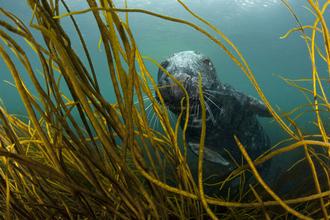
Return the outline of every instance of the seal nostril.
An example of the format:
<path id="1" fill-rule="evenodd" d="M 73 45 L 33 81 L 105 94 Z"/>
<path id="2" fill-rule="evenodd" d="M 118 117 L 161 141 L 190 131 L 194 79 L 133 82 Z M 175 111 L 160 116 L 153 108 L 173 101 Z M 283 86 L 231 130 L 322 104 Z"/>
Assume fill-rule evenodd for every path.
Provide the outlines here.
<path id="1" fill-rule="evenodd" d="M 186 90 L 187 90 L 189 86 L 191 83 L 191 76 L 188 76 L 184 82 L 184 85 L 183 85 Z"/>

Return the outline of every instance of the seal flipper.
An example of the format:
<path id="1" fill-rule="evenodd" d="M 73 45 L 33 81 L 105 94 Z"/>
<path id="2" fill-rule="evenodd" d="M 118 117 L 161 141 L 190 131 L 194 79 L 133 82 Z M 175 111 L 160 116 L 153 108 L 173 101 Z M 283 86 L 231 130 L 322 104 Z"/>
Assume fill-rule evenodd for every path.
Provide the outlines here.
<path id="1" fill-rule="evenodd" d="M 225 111 L 232 111 L 231 107 L 234 107 L 235 103 L 241 106 L 244 111 L 252 113 L 261 117 L 272 117 L 272 115 L 269 111 L 266 105 L 261 101 L 250 95 L 235 88 L 229 84 L 222 82 L 220 88 L 219 86 L 219 91 L 212 91 L 212 94 L 216 95 L 217 99 L 224 104 L 221 106 L 225 106 L 229 109 L 225 109 Z M 238 102 L 233 102 L 233 100 L 235 100 Z"/>
<path id="2" fill-rule="evenodd" d="M 248 101 L 247 106 L 247 110 L 253 112 L 257 115 L 261 117 L 273 117 L 272 115 L 265 104 L 261 101 L 255 98 L 254 97 L 247 94 L 246 95 L 248 96 L 247 101 Z"/>
<path id="3" fill-rule="evenodd" d="M 223 165 L 228 166 L 230 163 L 218 153 L 210 149 L 205 146 L 204 147 L 203 159 L 211 162 Z M 199 143 L 188 142 L 188 145 L 191 150 L 197 155 L 199 155 L 199 151 L 200 145 Z"/>

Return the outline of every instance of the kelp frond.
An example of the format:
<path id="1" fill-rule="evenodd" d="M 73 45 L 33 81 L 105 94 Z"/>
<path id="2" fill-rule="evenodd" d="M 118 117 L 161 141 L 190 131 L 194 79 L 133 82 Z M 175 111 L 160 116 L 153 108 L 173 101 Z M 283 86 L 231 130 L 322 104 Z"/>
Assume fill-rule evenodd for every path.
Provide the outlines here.
<path id="1" fill-rule="evenodd" d="M 294 88 L 298 89 L 305 95 L 308 103 L 297 107 L 287 113 L 277 114 L 267 100 L 242 55 L 223 33 L 191 11 L 179 0 L 179 4 L 195 17 L 216 31 L 232 47 L 228 50 L 222 42 L 199 27 L 189 22 L 140 9 L 115 8 L 112 1 L 101 0 L 98 5 L 95 1 L 87 0 L 89 9 L 71 12 L 64 1 L 28 0 L 32 13 L 28 28 L 17 16 L 0 8 L 0 12 L 11 21 L 0 20 L 0 53 L 12 75 L 29 117 L 21 117 L 9 114 L 2 103 L 0 110 L 0 189 L 1 193 L 0 212 L 4 219 L 187 219 L 220 218 L 231 219 L 266 218 L 287 218 L 290 214 L 302 219 L 321 218 L 328 219 L 327 207 L 329 202 L 330 189 L 329 167 L 330 147 L 325 120 L 321 113 L 330 110 L 322 82 L 330 82 L 318 76 L 315 61 L 315 54 L 319 54 L 330 68 L 329 47 L 329 34 L 323 15 L 330 1 L 326 2 L 321 9 L 317 1 L 308 0 L 316 19 L 313 25 L 302 25 L 288 4 L 284 2 L 298 22 L 299 27 L 289 31 L 284 38 L 294 31 L 302 31 L 314 67 L 311 79 L 284 80 Z M 188 165 L 185 137 L 189 114 L 185 114 L 186 122 L 183 128 L 183 136 L 179 137 L 179 125 L 183 109 L 173 129 L 166 108 L 156 83 L 144 65 L 145 58 L 151 60 L 160 68 L 151 58 L 141 56 L 128 23 L 128 13 L 140 13 L 191 26 L 218 44 L 249 78 L 279 125 L 292 138 L 282 141 L 273 147 L 273 151 L 262 155 L 253 162 L 237 138 L 237 143 L 247 163 L 234 161 L 238 168 L 223 179 L 216 179 L 217 175 L 203 176 L 203 151 L 205 132 L 205 105 L 201 94 L 202 117 L 203 121 L 198 166 L 197 181 Z M 281 177 L 286 180 L 292 180 L 295 170 L 306 165 L 312 172 L 312 176 L 306 179 L 312 181 L 313 194 L 284 199 L 268 186 L 255 167 L 277 156 L 300 147 L 304 149 L 305 157 L 296 161 Z M 90 53 L 73 15 L 92 13 L 101 35 L 99 45 L 105 53 L 106 63 L 116 103 L 112 105 L 104 98 L 93 63 L 94 58 Z M 63 17 L 69 17 L 78 35 L 87 60 L 86 65 L 71 47 L 71 39 L 60 25 Z M 294 120 L 308 112 L 315 113 L 317 119 L 314 123 L 320 134 L 304 134 Z M 150 100 L 152 108 L 162 127 L 163 133 L 151 129 L 145 109 L 143 94 Z M 31 65 L 31 55 L 26 53 L 13 35 L 23 38 L 37 55 L 42 69 L 34 71 Z M 19 62 L 25 67 L 37 94 L 31 93 L 15 65 L 14 56 L 8 55 L 7 48 L 11 49 Z M 224 191 L 224 185 L 239 178 L 238 194 L 233 195 L 233 188 L 219 195 L 206 194 L 207 187 L 216 187 Z M 315 45 L 315 33 L 323 33 L 325 52 Z M 253 173 L 258 182 L 246 187 L 245 171 Z M 29 29 L 33 29 L 42 35 L 44 42 L 37 42 Z M 313 88 L 306 88 L 298 85 L 302 80 L 313 82 Z M 315 165 L 322 167 L 324 182 L 317 174 Z M 126 12 L 126 22 L 121 19 L 117 12 Z M 301 109 L 305 110 L 293 119 L 289 116 Z M 186 92 L 185 103 L 189 104 L 188 94 L 179 82 L 172 78 Z M 327 156 L 317 151 L 318 146 L 326 150 Z M 306 36 L 305 29 L 312 30 L 312 37 Z M 60 4 L 64 5 L 66 13 L 59 12 Z M 159 95 L 159 104 L 153 95 L 153 91 Z M 138 98 L 138 107 L 134 103 L 134 97 Z M 178 141 L 183 138 L 183 146 L 179 146 Z M 202 93 L 200 76 L 199 92 Z M 280 214 L 275 207 L 282 207 Z M 151 82 L 154 88 L 150 88 L 147 82 Z M 279 144 L 287 146 L 278 149 Z M 231 54 L 231 48 L 237 53 Z M 278 189 L 276 182 L 273 188 Z M 70 92 L 64 93 L 63 88 Z"/>

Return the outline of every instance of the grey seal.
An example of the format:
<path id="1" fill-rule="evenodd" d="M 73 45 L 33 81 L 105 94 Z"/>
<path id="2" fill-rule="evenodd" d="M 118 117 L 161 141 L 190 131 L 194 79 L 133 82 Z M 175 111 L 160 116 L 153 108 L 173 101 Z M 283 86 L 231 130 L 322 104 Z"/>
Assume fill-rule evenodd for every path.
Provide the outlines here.
<path id="1" fill-rule="evenodd" d="M 208 161 L 226 166 L 230 170 L 236 167 L 232 159 L 233 157 L 240 165 L 242 160 L 242 156 L 240 151 L 234 138 L 234 134 L 245 148 L 252 160 L 255 159 L 270 148 L 270 140 L 260 124 L 256 116 L 265 117 L 272 117 L 272 116 L 265 104 L 252 96 L 236 89 L 232 86 L 220 80 L 213 65 L 210 58 L 196 51 L 184 51 L 172 55 L 160 64 L 165 70 L 181 83 L 188 93 L 189 99 L 189 117 L 188 126 L 186 132 L 186 144 L 195 154 L 199 155 L 200 140 L 202 125 L 202 113 L 200 105 L 199 82 L 199 72 L 202 78 L 202 88 L 206 110 L 206 132 L 203 159 Z M 184 92 L 166 73 L 159 69 L 158 74 L 158 84 L 159 90 L 167 108 L 177 116 L 181 113 L 181 107 L 180 102 L 185 96 Z M 184 102 L 184 114 L 181 118 L 181 128 L 185 124 L 186 104 Z M 156 98 L 159 102 L 159 98 L 156 92 Z"/>

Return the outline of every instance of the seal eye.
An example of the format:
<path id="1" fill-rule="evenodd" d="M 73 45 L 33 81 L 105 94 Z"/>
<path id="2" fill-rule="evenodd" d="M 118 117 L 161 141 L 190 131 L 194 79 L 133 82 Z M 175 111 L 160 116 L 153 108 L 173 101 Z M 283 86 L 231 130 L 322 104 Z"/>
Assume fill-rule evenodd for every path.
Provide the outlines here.
<path id="1" fill-rule="evenodd" d="M 203 63 L 207 66 L 212 66 L 212 62 L 208 59 L 203 59 Z"/>

